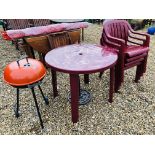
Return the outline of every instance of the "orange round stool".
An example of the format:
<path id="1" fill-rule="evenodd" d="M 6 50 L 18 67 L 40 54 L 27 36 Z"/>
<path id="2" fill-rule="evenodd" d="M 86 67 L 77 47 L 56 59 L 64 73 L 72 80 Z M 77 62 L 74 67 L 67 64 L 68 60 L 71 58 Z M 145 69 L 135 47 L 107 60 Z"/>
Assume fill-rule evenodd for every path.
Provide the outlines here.
<path id="1" fill-rule="evenodd" d="M 39 86 L 38 87 L 44 100 L 47 105 L 49 104 L 48 99 L 48 98 L 44 96 L 43 92 L 40 85 L 42 80 L 45 76 L 46 74 L 46 70 L 44 66 L 40 61 L 26 57 L 26 58 L 21 59 L 8 64 L 4 70 L 4 75 L 3 77 L 5 82 L 14 87 L 17 88 L 17 100 L 15 108 L 15 115 L 18 119 L 19 115 L 19 89 L 22 88 L 30 88 L 32 93 L 37 111 L 40 122 L 41 127 L 44 128 L 43 123 L 39 109 L 34 89 L 35 86 Z"/>

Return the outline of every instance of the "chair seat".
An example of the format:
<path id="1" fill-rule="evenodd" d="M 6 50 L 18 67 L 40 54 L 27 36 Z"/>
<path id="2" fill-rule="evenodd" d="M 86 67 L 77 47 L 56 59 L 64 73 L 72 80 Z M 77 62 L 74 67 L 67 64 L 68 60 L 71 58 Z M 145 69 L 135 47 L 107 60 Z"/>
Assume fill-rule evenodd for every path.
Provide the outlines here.
<path id="1" fill-rule="evenodd" d="M 130 45 L 132 46 L 128 46 L 126 52 L 124 53 L 126 53 L 128 57 L 132 57 L 143 54 L 143 53 L 147 53 L 149 50 L 149 48 L 147 47 L 140 46 L 136 46 Z"/>
<path id="2" fill-rule="evenodd" d="M 132 57 L 127 57 L 126 60 L 127 63 L 130 62 L 137 60 L 141 58 L 143 58 L 148 54 L 146 52 L 144 53 L 143 54 Z"/>

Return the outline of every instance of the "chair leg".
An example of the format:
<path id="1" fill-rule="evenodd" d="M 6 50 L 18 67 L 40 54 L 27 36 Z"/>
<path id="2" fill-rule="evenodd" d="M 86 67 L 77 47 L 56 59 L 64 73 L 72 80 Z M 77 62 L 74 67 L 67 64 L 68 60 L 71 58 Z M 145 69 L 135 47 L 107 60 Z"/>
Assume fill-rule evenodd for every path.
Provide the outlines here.
<path id="1" fill-rule="evenodd" d="M 45 58 L 45 54 L 42 53 L 41 56 L 42 54 L 42 62 L 44 65 L 45 67 L 46 65 Z"/>
<path id="2" fill-rule="evenodd" d="M 50 104 L 49 103 L 48 98 L 45 96 L 44 95 L 40 85 L 38 85 L 38 87 L 44 100 L 46 105 Z"/>
<path id="3" fill-rule="evenodd" d="M 84 28 L 82 28 L 82 41 L 84 41 Z"/>
<path id="4" fill-rule="evenodd" d="M 36 97 L 34 90 L 34 88 L 31 88 L 32 93 L 35 103 L 35 104 L 37 111 L 40 122 L 40 124 L 43 130 L 43 127 L 44 129 L 43 123 L 39 109 L 39 108 Z"/>
<path id="5" fill-rule="evenodd" d="M 136 71 L 135 82 L 138 83 L 138 81 L 139 81 L 141 76 L 143 75 L 142 70 L 143 72 L 142 68 L 142 64 L 140 64 L 139 66 L 138 64 Z"/>
<path id="6" fill-rule="evenodd" d="M 42 63 L 43 61 L 42 53 L 38 52 L 39 58 L 39 59 Z"/>
<path id="7" fill-rule="evenodd" d="M 35 59 L 35 55 L 34 51 L 32 47 L 30 47 L 30 51 L 33 59 Z"/>
<path id="8" fill-rule="evenodd" d="M 19 40 L 17 40 L 13 41 L 13 42 L 15 46 L 16 50 L 19 50 L 18 41 Z"/>
<path id="9" fill-rule="evenodd" d="M 144 74 L 146 72 L 147 60 L 148 55 L 146 56 L 145 57 L 143 61 L 142 66 L 143 70 L 142 70 Z"/>
<path id="10" fill-rule="evenodd" d="M 99 77 L 100 78 L 101 78 L 104 72 L 100 72 Z"/>
<path id="11" fill-rule="evenodd" d="M 84 74 L 84 82 L 85 84 L 89 84 L 89 74 Z"/>
<path id="12" fill-rule="evenodd" d="M 15 115 L 17 119 L 19 116 L 19 88 L 17 88 L 17 101 L 15 107 Z"/>

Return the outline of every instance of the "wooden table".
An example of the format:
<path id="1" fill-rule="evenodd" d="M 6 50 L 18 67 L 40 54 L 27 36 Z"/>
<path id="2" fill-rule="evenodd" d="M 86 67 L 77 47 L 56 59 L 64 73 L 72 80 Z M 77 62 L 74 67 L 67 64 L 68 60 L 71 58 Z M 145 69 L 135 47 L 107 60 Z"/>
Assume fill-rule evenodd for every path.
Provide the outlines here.
<path id="1" fill-rule="evenodd" d="M 58 71 L 69 74 L 70 76 L 70 84 L 71 100 L 71 104 L 72 122 L 77 124 L 79 116 L 78 110 L 79 92 L 79 74 L 89 74 L 103 71 L 110 68 L 110 84 L 109 97 L 109 101 L 112 102 L 114 86 L 114 68 L 118 57 L 116 53 L 111 51 L 105 50 L 100 46 L 89 44 L 72 44 L 74 45 L 69 45 L 54 49 L 46 54 L 45 59 L 46 63 L 51 67 L 53 89 L 54 97 L 58 96 L 57 85 L 56 71 Z"/>
<path id="2" fill-rule="evenodd" d="M 82 22 L 85 20 L 83 19 L 51 19 L 51 22 L 54 23 L 73 23 Z M 82 28 L 82 41 L 84 41 L 84 28 Z"/>

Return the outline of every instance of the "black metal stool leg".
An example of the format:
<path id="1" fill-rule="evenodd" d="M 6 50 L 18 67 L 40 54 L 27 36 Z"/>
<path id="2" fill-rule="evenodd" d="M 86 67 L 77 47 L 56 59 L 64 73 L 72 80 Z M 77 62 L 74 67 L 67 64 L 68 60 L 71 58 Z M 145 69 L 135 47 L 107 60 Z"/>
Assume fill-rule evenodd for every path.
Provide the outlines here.
<path id="1" fill-rule="evenodd" d="M 17 88 L 17 101 L 15 107 L 15 115 L 18 119 L 19 115 L 19 88 Z"/>
<path id="2" fill-rule="evenodd" d="M 41 93 L 46 105 L 50 104 L 49 103 L 48 98 L 45 96 L 44 95 L 40 85 L 38 85 L 38 87 Z"/>
<path id="3" fill-rule="evenodd" d="M 40 122 L 40 124 L 43 130 L 43 127 L 44 129 L 43 123 L 39 109 L 39 108 L 36 97 L 34 90 L 34 88 L 31 88 L 32 93 L 35 103 L 35 104 L 37 111 Z"/>

